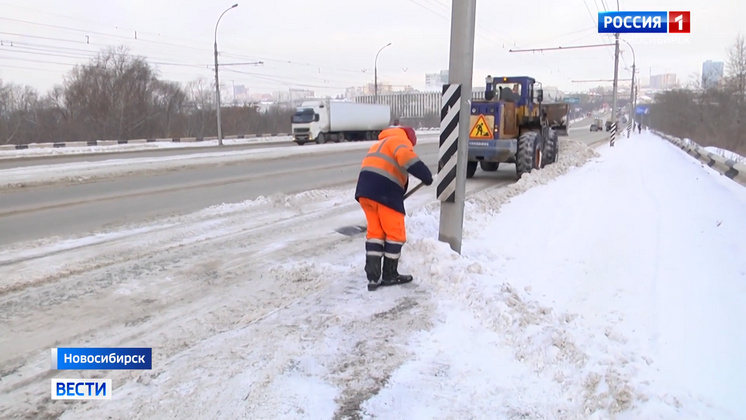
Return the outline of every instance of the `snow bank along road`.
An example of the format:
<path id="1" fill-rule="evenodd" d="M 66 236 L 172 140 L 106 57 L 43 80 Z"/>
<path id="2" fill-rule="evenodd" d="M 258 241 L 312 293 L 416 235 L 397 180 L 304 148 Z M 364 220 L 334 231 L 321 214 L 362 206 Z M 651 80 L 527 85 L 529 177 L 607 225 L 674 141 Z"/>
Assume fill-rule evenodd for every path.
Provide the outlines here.
<path id="1" fill-rule="evenodd" d="M 208 140 L 200 142 L 174 142 L 170 141 L 146 142 L 139 140 L 134 140 L 126 144 L 119 144 L 115 141 L 107 141 L 95 146 L 87 146 L 85 142 L 77 142 L 67 143 L 65 147 L 52 147 L 52 143 L 42 143 L 32 144 L 30 148 L 17 150 L 3 150 L 3 146 L 0 146 L 0 169 L 20 165 L 49 163 L 50 159 L 57 163 L 74 160 L 81 157 L 97 160 L 103 158 L 111 157 L 111 155 L 124 156 L 139 152 L 141 157 L 150 155 L 159 156 L 178 154 L 198 153 L 213 150 L 240 150 L 248 148 L 265 147 L 286 147 L 295 145 L 292 141 L 292 136 L 286 136 L 262 137 L 257 137 L 241 139 L 224 139 L 224 146 L 219 149 L 217 140 Z"/>
<path id="2" fill-rule="evenodd" d="M 419 279 L 410 285 L 368 293 L 361 270 L 361 238 L 345 238 L 331 231 L 336 225 L 360 221 L 361 211 L 351 202 L 351 184 L 290 195 L 280 194 L 68 240 L 47 239 L 1 246 L 0 263 L 0 418 L 312 418 L 561 418 L 657 418 L 740 418 L 744 385 L 742 307 L 744 266 L 742 258 L 746 194 L 733 192 L 707 169 L 664 141 L 635 143 L 635 137 L 603 152 L 603 160 L 590 163 L 545 186 L 538 187 L 597 155 L 578 141 L 563 141 L 560 161 L 509 186 L 489 189 L 495 180 L 470 180 L 466 217 L 465 255 L 458 257 L 436 240 L 438 211 L 431 190 L 421 190 L 408 200 L 410 237 L 402 268 Z M 49 347 L 62 346 L 138 346 L 154 348 L 153 371 L 50 372 Z M 115 399 L 88 403 L 51 401 L 49 383 L 52 377 L 105 377 L 113 379 Z M 653 165 L 666 165 L 667 171 L 649 172 Z M 552 239 L 546 239 L 546 225 L 552 226 Z M 538 265 L 536 253 L 546 256 Z"/>
<path id="3" fill-rule="evenodd" d="M 41 165 L 99 161 L 113 159 L 123 159 L 172 156 L 194 154 L 218 151 L 222 152 L 281 147 L 299 147 L 295 143 L 289 140 L 268 139 L 265 141 L 249 142 L 241 144 L 231 144 L 226 142 L 222 148 L 190 144 L 172 143 L 165 143 L 149 148 L 139 145 L 95 146 L 82 148 L 44 149 L 30 149 L 15 151 L 13 152 L 30 152 L 27 153 L 0 152 L 0 170 L 7 169 Z"/>
<path id="4" fill-rule="evenodd" d="M 351 143 L 307 146 L 291 148 L 250 150 L 157 157 L 119 159 L 14 168 L 0 171 L 0 235 L 5 243 L 110 228 L 116 224 L 144 221 L 175 214 L 196 211 L 216 204 L 236 202 L 277 193 L 290 193 L 350 184 L 355 181 L 360 162 L 370 143 Z M 416 150 L 434 172 L 437 164 L 437 133 L 421 134 Z M 488 176 L 479 171 L 475 183 L 511 182 L 514 178 L 514 165 L 506 165 L 502 170 Z M 589 143 L 605 138 L 605 134 L 588 132 L 580 128 L 570 133 L 572 137 Z"/>

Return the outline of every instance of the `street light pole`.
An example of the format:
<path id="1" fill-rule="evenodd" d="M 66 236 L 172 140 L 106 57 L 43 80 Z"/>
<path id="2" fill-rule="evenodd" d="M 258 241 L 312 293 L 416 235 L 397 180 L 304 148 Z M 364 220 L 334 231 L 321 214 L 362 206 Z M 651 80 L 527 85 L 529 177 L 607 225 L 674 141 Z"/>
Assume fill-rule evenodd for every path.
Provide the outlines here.
<path id="1" fill-rule="evenodd" d="M 216 88 L 216 99 L 217 121 L 217 130 L 218 142 L 221 147 L 223 144 L 220 108 L 221 108 L 220 93 L 220 89 L 218 67 L 218 57 L 217 38 L 217 34 L 218 26 L 222 17 L 226 13 L 230 10 L 238 6 L 238 4 L 234 4 L 223 12 L 218 19 L 215 26 L 214 41 L 215 80 Z"/>
<path id="2" fill-rule="evenodd" d="M 375 100 L 377 104 L 378 102 L 378 86 L 377 79 L 378 81 L 377 72 L 377 60 L 379 55 L 382 50 L 391 45 L 392 45 L 392 43 L 388 43 L 379 50 L 375 57 L 374 66 L 374 90 Z"/>
<path id="3" fill-rule="evenodd" d="M 627 138 L 629 138 L 631 130 L 634 128 L 633 126 L 635 118 L 634 119 L 636 109 L 635 98 L 636 100 L 635 89 L 636 65 L 635 53 L 631 44 L 627 40 L 621 39 L 630 47 L 633 56 L 632 75 L 630 94 L 630 110 L 629 114 L 631 127 L 628 125 L 627 134 Z"/>
<path id="4" fill-rule="evenodd" d="M 613 90 L 612 109 L 612 129 L 610 139 L 610 146 L 613 147 L 614 145 L 617 129 L 618 131 L 617 118 L 617 100 L 618 92 L 617 94 L 618 84 L 618 74 L 619 52 L 619 38 L 620 34 L 616 32 L 615 37 L 615 45 L 614 68 Z M 617 8 L 619 12 L 619 8 L 619 1 L 617 0 Z"/>

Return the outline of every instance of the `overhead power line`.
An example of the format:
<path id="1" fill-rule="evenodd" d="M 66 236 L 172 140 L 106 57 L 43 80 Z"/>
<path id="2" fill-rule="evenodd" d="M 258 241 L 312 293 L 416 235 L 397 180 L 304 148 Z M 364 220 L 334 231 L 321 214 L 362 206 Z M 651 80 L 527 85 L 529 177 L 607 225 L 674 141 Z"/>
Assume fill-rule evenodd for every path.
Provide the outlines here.
<path id="1" fill-rule="evenodd" d="M 546 48 L 530 49 L 520 49 L 514 50 L 512 49 L 508 52 L 539 52 L 555 50 L 566 50 L 573 49 L 592 48 L 609 46 L 613 46 L 616 44 L 593 44 L 589 45 L 571 46 L 562 47 L 564 46 Z"/>
<path id="2" fill-rule="evenodd" d="M 615 80 L 611 79 L 596 79 L 594 80 L 573 80 L 570 82 L 575 83 L 586 83 L 593 82 L 591 83 L 600 82 L 612 82 Z M 625 82 L 620 80 L 619 82 Z"/>

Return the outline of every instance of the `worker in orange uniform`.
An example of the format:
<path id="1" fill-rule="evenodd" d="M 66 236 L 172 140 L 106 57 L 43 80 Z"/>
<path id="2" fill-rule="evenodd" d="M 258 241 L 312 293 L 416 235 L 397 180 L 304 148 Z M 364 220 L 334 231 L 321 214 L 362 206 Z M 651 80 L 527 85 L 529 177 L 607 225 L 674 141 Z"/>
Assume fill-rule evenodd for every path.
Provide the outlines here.
<path id="1" fill-rule="evenodd" d="M 398 264 L 402 248 L 406 240 L 404 197 L 406 192 L 410 173 L 421 180 L 426 185 L 431 185 L 433 181 L 432 173 L 413 150 L 417 140 L 414 130 L 410 127 L 397 126 L 384 129 L 379 136 L 379 140 L 369 150 L 362 163 L 358 179 L 355 197 L 365 213 L 367 221 L 366 259 L 365 270 L 368 281 L 368 290 L 373 291 L 382 285 L 404 284 L 413 281 L 412 275 L 398 274 Z"/>

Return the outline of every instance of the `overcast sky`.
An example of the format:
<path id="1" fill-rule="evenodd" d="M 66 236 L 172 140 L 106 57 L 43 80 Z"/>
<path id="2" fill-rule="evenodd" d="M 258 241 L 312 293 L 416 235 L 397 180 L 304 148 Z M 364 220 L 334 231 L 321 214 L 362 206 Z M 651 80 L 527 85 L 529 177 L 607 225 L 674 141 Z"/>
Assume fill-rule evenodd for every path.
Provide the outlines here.
<path id="1" fill-rule="evenodd" d="M 221 67 L 221 83 L 244 85 L 252 92 L 270 92 L 290 87 L 310 89 L 322 94 L 339 94 L 346 87 L 372 82 L 375 54 L 384 44 L 393 43 L 378 58 L 379 81 L 424 88 L 424 74 L 448 68 L 451 0 L 238 0 L 239 6 L 225 14 L 219 25 L 218 40 L 221 64 L 263 61 L 263 65 L 237 65 Z M 213 79 L 213 33 L 218 16 L 234 1 L 192 0 L 0 0 L 0 80 L 29 85 L 44 91 L 63 81 L 64 74 L 106 46 L 125 45 L 157 66 L 163 79 L 187 82 L 201 77 Z M 608 43 L 614 38 L 597 33 L 597 11 L 616 10 L 616 0 L 564 0 L 518 1 L 478 0 L 473 83 L 481 86 L 486 75 L 530 75 L 548 86 L 557 86 L 566 91 L 584 89 L 600 84 L 572 82 L 576 80 L 613 79 L 613 47 L 606 47 L 537 53 L 511 53 L 507 50 Z M 620 0 L 621 10 L 691 10 L 691 35 L 623 35 L 634 47 L 641 77 L 673 71 L 683 81 L 700 72 L 703 60 L 725 60 L 728 47 L 745 26 L 746 8 L 742 0 Z M 633 58 L 629 47 L 623 42 L 619 78 L 629 79 Z"/>

